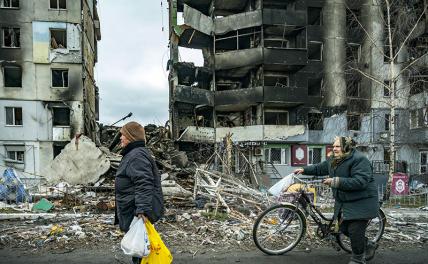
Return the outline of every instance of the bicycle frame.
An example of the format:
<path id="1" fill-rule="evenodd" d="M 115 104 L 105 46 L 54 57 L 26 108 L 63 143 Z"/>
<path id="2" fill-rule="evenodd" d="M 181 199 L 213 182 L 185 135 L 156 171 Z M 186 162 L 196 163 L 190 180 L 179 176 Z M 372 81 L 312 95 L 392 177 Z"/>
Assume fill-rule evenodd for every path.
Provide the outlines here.
<path id="1" fill-rule="evenodd" d="M 296 198 L 294 203 L 291 203 L 296 206 L 296 209 L 301 209 L 305 214 L 310 216 L 313 221 L 315 222 L 322 232 L 322 238 L 328 235 L 333 233 L 332 228 L 335 219 L 326 217 L 313 203 L 308 195 L 306 194 L 305 189 L 302 190 L 300 190 L 299 194 Z"/>

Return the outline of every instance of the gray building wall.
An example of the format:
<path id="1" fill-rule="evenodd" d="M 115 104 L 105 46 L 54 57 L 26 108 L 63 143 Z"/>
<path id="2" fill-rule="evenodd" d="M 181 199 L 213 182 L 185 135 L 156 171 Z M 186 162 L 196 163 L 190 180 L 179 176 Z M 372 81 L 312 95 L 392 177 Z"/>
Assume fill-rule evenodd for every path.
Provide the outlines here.
<path id="1" fill-rule="evenodd" d="M 95 98 L 98 96 L 95 91 L 95 82 L 93 76 L 93 68 L 96 62 L 97 42 L 100 38 L 99 20 L 94 0 L 74 1 L 67 1 L 67 10 L 50 9 L 50 0 L 19 1 L 19 9 L 0 8 L 0 27 L 15 27 L 20 29 L 20 48 L 10 48 L 0 47 L 0 171 L 8 165 L 24 172 L 26 177 L 33 177 L 39 174 L 42 167 L 48 164 L 54 157 L 54 144 L 66 144 L 77 133 L 86 133 L 86 127 L 95 129 L 95 120 L 98 115 L 95 105 Z M 22 70 L 22 87 L 4 87 L 4 72 L 2 68 L 6 65 L 19 65 Z M 50 45 L 51 41 L 51 34 L 50 29 L 61 29 L 66 30 L 67 48 L 52 49 Z M 6 107 L 17 107 L 22 108 L 22 126 L 12 126 L 6 125 Z M 52 69 L 68 69 L 68 87 L 60 88 L 52 87 Z M 53 110 L 57 107 L 68 108 L 70 112 L 70 125 L 61 126 L 53 124 Z M 12 161 L 6 158 L 8 149 L 25 151 L 24 162 Z M 90 112 L 85 120 L 85 111 Z M 84 101 L 91 107 L 85 107 Z M 96 138 L 92 132 L 89 136 Z"/>

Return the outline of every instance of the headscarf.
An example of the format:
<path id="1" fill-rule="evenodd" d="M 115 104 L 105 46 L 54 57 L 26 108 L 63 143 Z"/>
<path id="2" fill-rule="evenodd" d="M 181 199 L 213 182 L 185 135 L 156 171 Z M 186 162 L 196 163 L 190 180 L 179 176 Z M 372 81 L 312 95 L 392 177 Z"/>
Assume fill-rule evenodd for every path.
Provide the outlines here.
<path id="1" fill-rule="evenodd" d="M 341 162 L 349 156 L 355 147 L 356 143 L 351 137 L 348 137 L 336 136 L 334 142 L 338 141 L 340 145 L 342 152 L 342 154 L 338 156 L 333 156 L 332 164 L 332 168 L 336 168 Z"/>

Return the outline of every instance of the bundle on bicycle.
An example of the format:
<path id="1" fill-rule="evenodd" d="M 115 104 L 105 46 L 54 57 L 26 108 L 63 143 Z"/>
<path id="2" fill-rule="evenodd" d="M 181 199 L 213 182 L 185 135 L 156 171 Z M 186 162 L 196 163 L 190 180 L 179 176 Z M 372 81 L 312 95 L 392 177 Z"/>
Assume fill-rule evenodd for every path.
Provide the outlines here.
<path id="1" fill-rule="evenodd" d="M 326 216 L 316 207 L 305 190 L 307 186 L 306 182 L 300 180 L 304 187 L 295 195 L 295 199 L 288 203 L 281 203 L 273 206 L 260 214 L 253 227 L 253 238 L 257 247 L 265 253 L 274 255 L 283 254 L 291 250 L 298 245 L 306 232 L 308 224 L 307 217 L 311 218 L 315 224 L 317 236 L 330 242 L 336 247 L 352 254 L 349 264 L 364 263 L 373 258 L 376 247 L 384 231 L 385 223 L 385 215 L 380 207 L 376 188 L 371 171 L 370 162 L 360 153 L 354 149 L 354 142 L 351 138 L 337 137 L 333 145 L 333 155 L 322 163 L 294 170 L 296 174 L 302 174 L 320 176 L 329 176 L 322 182 L 331 187 L 335 201 L 334 212 L 333 216 Z"/>

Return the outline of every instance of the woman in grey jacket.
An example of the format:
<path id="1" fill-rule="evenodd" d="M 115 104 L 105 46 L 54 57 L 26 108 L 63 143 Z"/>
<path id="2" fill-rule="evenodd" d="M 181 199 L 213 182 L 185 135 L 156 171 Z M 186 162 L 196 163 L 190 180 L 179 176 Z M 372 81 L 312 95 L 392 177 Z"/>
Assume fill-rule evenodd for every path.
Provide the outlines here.
<path id="1" fill-rule="evenodd" d="M 121 153 L 123 157 L 116 174 L 115 185 L 116 211 L 116 219 L 122 231 L 127 232 L 135 215 L 145 221 L 149 219 L 153 224 L 162 216 L 164 211 L 163 200 L 160 178 L 160 174 L 154 160 L 145 148 L 146 141 L 144 128 L 136 122 L 130 122 L 121 128 L 121 145 L 123 149 Z M 133 257 L 133 262 L 138 263 L 142 262 L 140 258 Z"/>
<path id="2" fill-rule="evenodd" d="M 372 175 L 372 171 L 370 161 L 361 153 L 354 148 L 355 142 L 349 137 L 336 137 L 333 146 L 333 154 L 324 162 L 295 170 L 294 173 L 298 174 L 315 175 L 319 176 L 328 175 L 330 176 L 322 182 L 332 188 L 335 201 L 335 210 L 334 217 L 340 217 L 340 229 L 345 235 L 349 236 L 351 241 L 352 255 L 351 260 L 348 264 L 357 264 L 364 263 L 374 257 L 376 245 L 371 244 L 365 236 L 366 228 L 369 220 L 378 216 L 379 205 L 377 189 Z"/>

